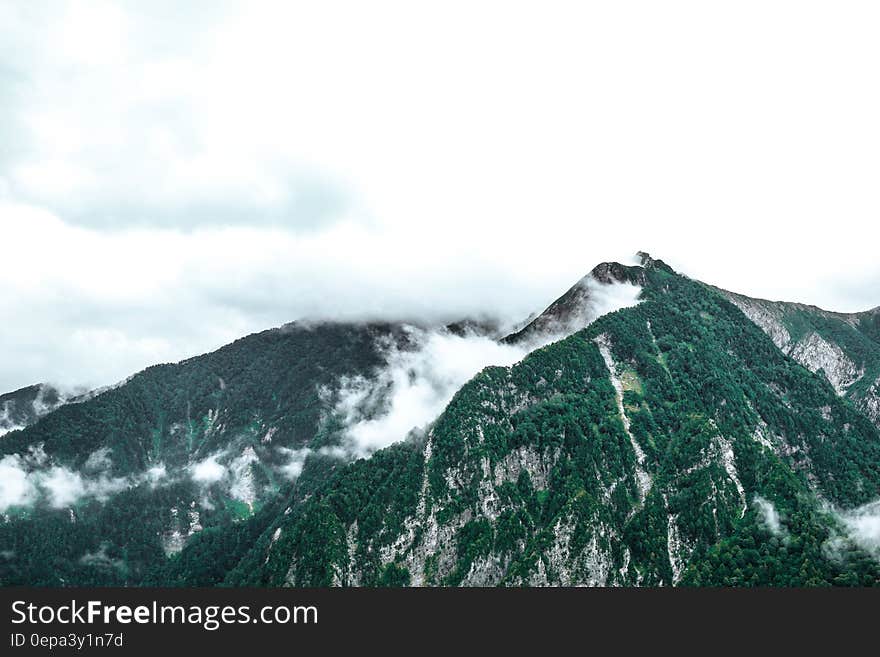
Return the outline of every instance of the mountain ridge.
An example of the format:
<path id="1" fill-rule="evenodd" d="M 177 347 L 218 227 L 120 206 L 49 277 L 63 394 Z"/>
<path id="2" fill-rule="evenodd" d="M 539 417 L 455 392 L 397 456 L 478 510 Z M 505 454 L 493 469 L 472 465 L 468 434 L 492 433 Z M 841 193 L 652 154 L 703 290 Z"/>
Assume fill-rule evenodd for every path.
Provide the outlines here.
<path id="1" fill-rule="evenodd" d="M 70 402 L 76 396 L 66 394 L 54 386 L 44 383 L 24 387 L 14 391 L 0 395 L 0 436 L 24 428 L 63 405 Z"/>
<path id="2" fill-rule="evenodd" d="M 502 341 L 509 344 L 536 343 L 546 336 L 562 337 L 584 327 L 603 314 L 600 303 L 596 298 L 601 286 L 611 287 L 628 285 L 636 289 L 644 280 L 642 268 L 613 262 L 603 262 L 595 267 L 540 313 L 516 331 L 504 337 Z M 634 289 L 632 301 L 635 301 L 638 291 Z"/>
<path id="3" fill-rule="evenodd" d="M 239 339 L 214 353 L 148 369 L 82 404 L 67 405 L 0 441 L 0 468 L 47 499 L 5 508 L 0 530 L 0 583 L 77 583 L 183 585 L 670 585 L 803 585 L 877 582 L 877 562 L 849 517 L 880 496 L 880 437 L 867 412 L 836 391 L 824 370 L 806 368 L 722 291 L 678 274 L 662 261 L 640 252 L 638 266 L 601 263 L 524 327 L 497 344 L 535 346 L 514 365 L 486 367 L 459 388 L 434 422 L 365 458 L 342 456 L 350 436 L 350 404 L 357 399 L 360 423 L 392 413 L 395 388 L 411 376 L 424 337 L 396 324 L 294 323 Z M 493 327 L 465 321 L 442 328 L 449 340 L 492 340 Z M 600 293 L 620 287 L 636 294 L 610 302 L 611 312 L 583 315 Z M 568 325 L 544 342 L 548 319 Z M 394 361 L 394 377 L 381 375 Z"/>
<path id="4" fill-rule="evenodd" d="M 776 302 L 753 298 L 723 290 L 718 290 L 770 336 L 777 347 L 814 372 L 822 372 L 839 394 L 849 399 L 880 426 L 880 314 L 873 311 L 854 313 L 840 313 L 823 310 L 813 306 L 791 302 Z"/>
<path id="5" fill-rule="evenodd" d="M 362 523 L 372 504 L 368 496 L 360 510 L 353 509 L 341 500 L 350 499 L 353 491 L 337 499 L 331 490 L 329 497 L 311 501 L 311 506 L 268 530 L 269 540 L 258 545 L 259 560 L 245 560 L 233 573 L 232 584 L 360 585 L 395 581 L 410 584 L 661 584 L 678 582 L 700 583 L 718 574 L 687 570 L 688 560 L 705 549 L 707 555 L 721 542 L 735 537 L 738 523 L 747 522 L 751 532 L 766 532 L 745 487 L 754 485 L 737 472 L 740 450 L 756 459 L 756 452 L 786 492 L 784 503 L 777 494 L 762 488 L 761 493 L 783 504 L 812 532 L 824 532 L 819 507 L 811 503 L 799 506 L 801 497 L 809 495 L 811 478 L 830 487 L 823 494 L 853 504 L 877 494 L 877 469 L 845 476 L 870 477 L 870 494 L 852 498 L 851 486 L 842 486 L 796 454 L 812 454 L 809 459 L 835 459 L 819 439 L 810 446 L 780 438 L 767 422 L 778 423 L 773 413 L 781 413 L 801 428 L 791 438 L 822 422 L 819 408 L 808 423 L 787 411 L 770 387 L 763 397 L 754 397 L 753 405 L 770 404 L 758 417 L 752 433 L 741 438 L 725 438 L 724 427 L 736 429 L 726 414 L 695 425 L 704 446 L 689 457 L 704 484 L 693 481 L 684 489 L 664 489 L 663 470 L 643 464 L 650 471 L 646 480 L 655 482 L 647 489 L 639 482 L 640 463 L 651 462 L 650 417 L 634 411 L 639 408 L 637 391 L 644 388 L 646 372 L 628 372 L 627 339 L 639 331 L 651 344 L 665 345 L 669 334 L 653 335 L 661 321 L 672 321 L 674 316 L 644 318 L 641 329 L 627 320 L 647 312 L 647 302 L 600 318 L 592 327 L 535 352 L 514 368 L 488 368 L 459 393 L 435 425 L 424 448 L 400 446 L 394 448 L 402 467 L 400 480 L 395 479 L 389 491 L 403 488 L 402 506 L 395 511 L 395 502 L 386 498 L 379 504 L 385 509 L 386 523 L 367 531 Z M 585 509 L 580 501 L 592 496 L 595 482 L 578 478 L 588 497 L 576 492 L 559 503 L 573 514 L 588 513 L 589 523 L 598 523 L 599 535 L 583 528 L 584 517 L 565 514 L 544 520 L 543 529 L 524 543 L 517 543 L 537 531 L 534 526 L 541 518 L 540 508 L 527 509 L 548 494 L 550 501 L 567 488 L 560 480 L 548 486 L 560 464 L 559 448 L 568 449 L 541 423 L 531 440 L 528 431 L 511 447 L 493 427 L 533 408 L 545 406 L 534 401 L 519 400 L 515 392 L 508 402 L 506 390 L 516 391 L 518 378 L 552 387 L 550 373 L 563 371 L 592 352 L 584 363 L 595 390 L 603 377 L 606 403 L 597 398 L 599 417 L 606 417 L 601 408 L 613 409 L 615 393 L 620 420 L 629 412 L 633 417 L 614 427 L 613 413 L 609 419 L 608 436 L 616 436 L 596 473 L 613 473 L 623 467 L 625 486 L 612 487 L 598 498 L 607 497 L 609 507 L 594 502 Z M 847 439 L 848 449 L 873 451 L 859 459 L 876 463 L 877 432 L 805 370 L 791 369 L 784 356 L 769 341 L 753 359 L 753 368 L 781 367 L 779 384 L 794 374 L 831 409 L 858 424 L 869 441 Z M 735 341 L 744 330 L 756 343 L 763 343 L 757 329 L 737 310 L 726 309 L 695 290 L 699 286 L 679 277 L 663 283 L 690 286 L 690 293 L 710 304 L 688 324 L 698 335 L 709 309 L 739 317 L 738 329 L 729 335 Z M 707 527 L 706 519 L 688 518 L 693 502 L 670 505 L 686 491 L 708 485 L 716 501 Z M 644 355 L 642 366 L 653 372 L 662 390 L 665 370 L 671 376 L 672 361 Z M 580 406 L 588 399 L 580 389 L 577 375 L 546 400 L 574 393 Z M 821 552 L 824 540 L 814 540 L 805 546 L 804 564 Z M 854 557 L 866 571 L 862 576 L 876 579 L 876 572 L 864 555 Z M 536 372 L 531 364 L 536 358 L 561 355 Z M 653 552 L 647 538 L 662 540 L 662 552 Z M 809 573 L 802 585 L 827 576 L 819 571 Z M 609 340 L 605 325 L 624 322 Z M 339 523 L 332 534 L 313 535 L 314 528 L 329 528 Z M 725 404 L 715 406 L 717 412 L 735 398 L 728 394 L 715 398 Z M 330 553 L 323 559 L 315 549 L 329 541 Z M 605 460 L 622 449 L 627 455 L 622 462 Z M 475 418 L 487 407 L 497 420 Z M 353 467 L 370 470 L 380 466 L 363 461 Z M 804 478 L 788 479 L 799 469 L 806 469 Z M 352 482 L 337 480 L 337 486 L 348 491 Z M 602 516 L 622 504 L 617 516 Z M 687 369 L 687 356 L 674 367 Z M 753 413 L 749 404 L 743 404 L 741 413 Z M 725 524 L 719 525 L 723 498 Z M 693 385 L 688 378 L 679 378 L 680 385 Z M 709 532 L 713 539 L 700 539 L 700 532 Z M 515 558 L 505 556 L 505 550 L 515 549 Z M 511 437 L 526 425 L 518 422 Z M 564 462 L 579 458 L 571 451 Z M 528 545 L 545 545 L 535 553 Z M 706 382 L 701 386 L 702 396 L 708 394 Z M 507 381 L 508 373 L 521 373 Z M 568 408 L 578 417 L 577 406 Z M 472 451 L 486 456 L 467 456 Z M 491 450 L 501 448 L 496 458 Z M 259 573 L 267 573 L 268 579 L 261 579 Z"/>

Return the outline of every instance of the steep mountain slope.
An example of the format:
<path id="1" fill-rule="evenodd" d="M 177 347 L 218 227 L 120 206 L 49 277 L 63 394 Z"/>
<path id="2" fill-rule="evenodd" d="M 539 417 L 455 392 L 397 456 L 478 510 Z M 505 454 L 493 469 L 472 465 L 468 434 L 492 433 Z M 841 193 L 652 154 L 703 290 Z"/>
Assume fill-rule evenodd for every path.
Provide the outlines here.
<path id="1" fill-rule="evenodd" d="M 769 335 L 781 350 L 812 371 L 822 373 L 839 394 L 849 399 L 880 426 L 880 308 L 860 313 L 838 313 L 823 310 L 814 306 L 788 302 L 776 302 L 752 298 L 726 291 L 720 291 Z"/>
<path id="2" fill-rule="evenodd" d="M 176 364 L 152 367 L 114 388 L 74 400 L 21 431 L 6 434 L 0 444 L 0 506 L 6 520 L 0 524 L 0 580 L 4 583 L 120 583 L 137 581 L 152 564 L 179 550 L 191 535 L 205 528 L 247 517 L 300 474 L 305 482 L 336 466 L 337 459 L 321 456 L 322 449 L 340 442 L 339 428 L 324 421 L 335 402 L 331 393 L 343 380 L 371 377 L 384 363 L 388 348 L 407 349 L 412 337 L 402 324 L 296 324 L 246 337 L 213 353 Z"/>
<path id="3" fill-rule="evenodd" d="M 404 324 L 296 324 L 244 338 L 210 355 L 148 369 L 114 388 L 80 397 L 0 442 L 0 584 L 312 585 L 637 585 L 866 584 L 880 581 L 880 543 L 860 530 L 880 495 L 880 432 L 862 411 L 864 397 L 850 396 L 863 379 L 848 383 L 842 397 L 827 380 L 782 351 L 726 294 L 677 274 L 663 262 L 640 253 L 641 266 L 602 263 L 519 332 L 493 343 L 494 324 L 466 320 L 430 331 Z M 476 363 L 517 363 L 509 367 L 487 367 L 468 382 Z M 871 342 L 870 321 L 859 317 L 857 333 Z"/>
<path id="4" fill-rule="evenodd" d="M 46 384 L 39 384 L 20 389 L 13 392 L 0 395 L 0 436 L 10 432 L 24 428 L 32 424 L 42 417 L 50 413 L 68 401 L 68 396 L 53 386 Z"/>
<path id="5" fill-rule="evenodd" d="M 608 312 L 637 303 L 645 279 L 643 270 L 622 265 L 618 263 L 602 263 L 597 266 L 542 312 L 520 329 L 505 337 L 502 341 L 511 344 L 522 344 L 538 346 L 563 338 L 585 327 Z M 638 253 L 642 263 L 655 263 L 647 253 Z M 660 261 L 656 261 L 657 266 L 666 266 Z"/>
<path id="6" fill-rule="evenodd" d="M 643 284 L 642 303 L 603 317 L 581 332 L 537 351 L 512 368 L 488 368 L 461 389 L 423 441 L 405 442 L 338 471 L 306 501 L 285 507 L 225 579 L 227 584 L 292 585 L 440 584 L 445 585 L 591 584 L 595 585 L 875 583 L 879 565 L 847 531 L 838 509 L 852 509 L 880 496 L 880 433 L 824 380 L 785 356 L 743 313 L 714 290 L 649 262 L 624 274 Z M 170 565 L 177 582 L 186 582 L 190 548 Z M 196 540 L 191 549 L 203 557 L 211 554 L 211 546 Z"/>

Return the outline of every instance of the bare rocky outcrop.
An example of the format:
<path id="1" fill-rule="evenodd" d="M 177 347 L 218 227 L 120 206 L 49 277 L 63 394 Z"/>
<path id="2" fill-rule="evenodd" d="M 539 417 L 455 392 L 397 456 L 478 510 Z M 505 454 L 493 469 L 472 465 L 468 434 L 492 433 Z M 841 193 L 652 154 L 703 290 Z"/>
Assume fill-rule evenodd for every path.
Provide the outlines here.
<path id="1" fill-rule="evenodd" d="M 839 395 L 843 396 L 851 386 L 864 375 L 864 369 L 857 367 L 855 363 L 849 359 L 840 347 L 825 340 L 817 332 L 811 332 L 792 346 L 787 353 L 806 368 L 816 373 L 821 372 L 828 380 Z"/>
<path id="2" fill-rule="evenodd" d="M 630 430 L 630 422 L 623 404 L 623 385 L 618 374 L 618 368 L 611 351 L 610 338 L 606 335 L 602 335 L 595 340 L 608 370 L 615 393 L 616 401 L 621 420 L 636 457 L 636 469 L 635 474 L 639 492 L 640 506 L 644 504 L 645 499 L 651 487 L 652 479 L 645 467 L 646 455 Z"/>
<path id="3" fill-rule="evenodd" d="M 814 373 L 822 373 L 839 395 L 844 396 L 849 388 L 864 375 L 864 368 L 856 364 L 838 345 L 828 341 L 815 331 L 810 331 L 798 340 L 793 340 L 783 321 L 785 311 L 782 305 L 757 299 L 753 299 L 724 291 L 725 296 L 771 338 L 776 346 L 799 363 Z"/>

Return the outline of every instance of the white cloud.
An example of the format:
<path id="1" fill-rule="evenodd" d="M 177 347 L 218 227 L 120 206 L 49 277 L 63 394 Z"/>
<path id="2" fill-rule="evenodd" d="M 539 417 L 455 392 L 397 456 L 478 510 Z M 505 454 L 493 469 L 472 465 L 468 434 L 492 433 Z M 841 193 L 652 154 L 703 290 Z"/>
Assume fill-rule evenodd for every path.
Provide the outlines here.
<path id="1" fill-rule="evenodd" d="M 61 509 L 70 506 L 85 498 L 90 498 L 104 501 L 111 496 L 137 483 L 125 478 L 112 478 L 104 474 L 97 477 L 84 477 L 79 473 L 62 466 L 54 465 L 46 468 L 47 460 L 42 450 L 33 450 L 24 458 L 16 454 L 4 456 L 0 463 L 0 513 L 11 507 L 29 506 L 44 496 L 52 507 Z"/>
<path id="2" fill-rule="evenodd" d="M 80 475 L 62 467 L 52 467 L 44 476 L 40 477 L 40 484 L 48 494 L 51 505 L 56 508 L 63 508 L 69 506 L 85 495 L 85 486 Z"/>
<path id="3" fill-rule="evenodd" d="M 412 327 L 410 332 L 418 347 L 405 351 L 390 346 L 386 354 L 387 365 L 374 381 L 361 378 L 347 381 L 340 391 L 336 411 L 346 419 L 347 434 L 356 455 L 366 455 L 405 438 L 411 430 L 422 429 L 439 415 L 462 385 L 488 365 L 510 365 L 520 360 L 529 350 L 525 347 L 499 344 L 490 338 L 479 336 L 460 336 L 444 332 L 426 331 Z"/>
<path id="4" fill-rule="evenodd" d="M 846 529 L 849 537 L 854 543 L 870 554 L 880 558 L 880 499 L 853 510 L 845 512 L 840 512 L 838 516 Z"/>
<path id="5" fill-rule="evenodd" d="M 585 325 L 606 314 L 625 308 L 634 306 L 638 304 L 642 290 L 640 286 L 627 283 L 602 284 L 589 277 L 588 284 L 592 301 L 590 308 L 590 313 L 586 318 Z"/>
<path id="6" fill-rule="evenodd" d="M 36 489 L 33 482 L 28 476 L 18 455 L 8 455 L 0 459 L 0 512 L 4 512 L 10 507 L 27 505 L 32 502 L 36 495 Z"/>
<path id="7" fill-rule="evenodd" d="M 108 470 L 112 465 L 112 461 L 110 457 L 111 449 L 106 447 L 95 450 L 90 454 L 84 465 L 85 471 L 97 471 Z"/>
<path id="8" fill-rule="evenodd" d="M 306 459 L 313 453 L 311 449 L 306 448 L 294 449 L 279 447 L 278 450 L 287 460 L 283 465 L 279 467 L 279 472 L 287 479 L 292 481 L 298 478 L 302 472 Z"/>
<path id="9" fill-rule="evenodd" d="M 448 2 L 433 8 L 402 2 L 331 2 L 313 3 L 26 2 L 0 5 L 0 272 L 5 292 L 0 314 L 0 391 L 44 380 L 105 385 L 151 363 L 194 355 L 249 332 L 307 315 L 451 315 L 488 310 L 512 319 L 545 305 L 596 264 L 645 248 L 694 277 L 757 296 L 795 299 L 849 311 L 877 303 L 876 229 L 880 90 L 869 84 L 880 49 L 875 35 L 880 9 L 874 3 L 832 5 L 748 1 L 725 7 L 700 2 L 546 3 L 536 8 L 499 2 Z"/>
<path id="10" fill-rule="evenodd" d="M 0 272 L 7 286 L 0 320 L 0 349 L 6 353 L 0 384 L 11 389 L 19 382 L 50 378 L 61 383 L 110 384 L 150 364 L 178 360 L 222 345 L 242 335 L 304 316 L 346 318 L 415 317 L 450 320 L 466 315 L 497 313 L 510 320 L 520 319 L 561 291 L 543 278 L 524 273 L 512 284 L 503 268 L 490 265 L 480 274 L 470 267 L 449 273 L 447 254 L 412 247 L 387 234 L 378 234 L 348 222 L 322 233 L 301 238 L 278 229 L 236 228 L 206 229 L 187 234 L 171 230 L 104 232 L 67 225 L 46 212 L 0 202 L 0 214 L 16 218 L 18 233 L 27 233 L 26 241 L 40 244 L 39 266 L 35 266 L 28 249 L 10 249 L 0 261 Z M 396 258 L 386 261 L 392 243 Z"/>
<path id="11" fill-rule="evenodd" d="M 774 504 L 770 501 L 760 496 L 756 495 L 754 499 L 754 503 L 762 518 L 766 527 L 774 536 L 781 537 L 787 535 L 787 531 L 783 525 Z"/>
<path id="12" fill-rule="evenodd" d="M 46 454 L 43 443 L 37 444 L 39 445 L 29 447 L 23 461 L 30 466 L 36 468 L 41 468 L 46 465 L 49 460 L 49 456 Z"/>
<path id="13" fill-rule="evenodd" d="M 150 485 L 154 487 L 160 483 L 167 475 L 167 471 L 164 464 L 160 463 L 149 468 L 146 473 L 146 480 Z"/>
<path id="14" fill-rule="evenodd" d="M 569 309 L 573 312 L 564 322 L 543 328 L 543 332 L 532 337 L 526 342 L 513 345 L 500 343 L 491 337 L 469 333 L 459 335 L 443 330 L 406 327 L 413 345 L 403 349 L 391 344 L 385 346 L 386 365 L 372 378 L 358 377 L 344 381 L 336 394 L 335 412 L 344 420 L 350 450 L 357 456 L 366 456 L 377 450 L 404 439 L 412 431 L 423 430 L 441 414 L 458 390 L 484 368 L 490 366 L 510 366 L 522 360 L 529 352 L 567 336 L 585 327 L 603 315 L 638 303 L 641 287 L 625 283 L 604 284 L 588 275 L 580 282 L 586 292 L 581 307 Z"/>
<path id="15" fill-rule="evenodd" d="M 528 345 L 533 348 L 570 334 L 583 328 L 599 317 L 608 313 L 638 304 L 642 290 L 640 286 L 622 282 L 603 283 L 591 274 L 584 277 L 569 291 L 562 298 L 561 308 L 553 303 L 529 329 L 527 335 L 531 335 L 538 331 L 536 344 Z"/>
<path id="16" fill-rule="evenodd" d="M 385 347 L 386 366 L 372 378 L 358 377 L 344 381 L 336 394 L 335 412 L 344 420 L 350 450 L 357 456 L 366 456 L 377 450 L 404 439 L 412 431 L 423 430 L 441 414 L 458 390 L 487 366 L 511 366 L 534 350 L 584 328 L 604 314 L 637 304 L 642 289 L 638 286 L 622 283 L 604 284 L 589 276 L 580 281 L 586 292 L 582 307 L 574 308 L 563 324 L 554 324 L 524 343 L 513 345 L 500 343 L 491 337 L 469 333 L 459 335 L 442 330 L 407 327 L 413 346 L 402 349 L 390 344 Z"/>
<path id="17" fill-rule="evenodd" d="M 93 498 L 105 502 L 109 497 L 134 485 L 129 479 L 123 477 L 112 478 L 103 474 L 96 478 L 83 477 L 81 474 L 60 466 L 54 466 L 44 473 L 37 473 L 38 484 L 47 494 L 51 505 L 56 508 L 64 508 L 85 497 Z"/>
<path id="18" fill-rule="evenodd" d="M 220 481 L 226 476 L 227 472 L 226 466 L 218 462 L 218 459 L 224 455 L 221 452 L 210 456 L 203 460 L 192 465 L 189 469 L 192 479 L 199 483 L 209 485 Z"/>

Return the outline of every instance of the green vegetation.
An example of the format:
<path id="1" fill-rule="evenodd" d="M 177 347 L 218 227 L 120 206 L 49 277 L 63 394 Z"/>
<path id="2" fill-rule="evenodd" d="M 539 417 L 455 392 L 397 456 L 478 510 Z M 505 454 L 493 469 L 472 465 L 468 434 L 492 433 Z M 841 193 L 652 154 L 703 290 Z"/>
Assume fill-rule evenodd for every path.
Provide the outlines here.
<path id="1" fill-rule="evenodd" d="M 846 540 L 845 531 L 820 499 L 840 508 L 852 508 L 880 497 L 880 431 L 851 401 L 837 396 L 827 381 L 786 357 L 758 327 L 716 290 L 676 274 L 659 260 L 644 267 L 608 266 L 603 273 L 643 285 L 641 304 L 606 315 L 575 335 L 534 352 L 512 368 L 488 367 L 461 388 L 428 433 L 339 468 L 331 459 L 314 459 L 294 484 L 277 481 L 266 471 L 263 483 L 271 492 L 252 511 L 236 504 L 218 504 L 199 519 L 205 529 L 191 537 L 182 551 L 167 558 L 159 535 L 170 525 L 169 508 L 186 511 L 199 494 L 192 483 L 138 488 L 77 510 L 77 524 L 63 512 L 37 508 L 0 526 L 0 546 L 16 555 L 0 565 L 2 583 L 77 583 L 259 586 L 535 584 L 704 585 L 862 585 L 880 582 L 878 563 Z M 61 409 L 2 445 L 6 454 L 40 443 L 56 458 L 79 466 L 97 447 L 111 447 L 115 472 L 134 473 L 156 462 L 185 464 L 221 449 L 257 446 L 268 427 L 275 428 L 273 444 L 294 447 L 332 444 L 333 425 L 320 422 L 326 410 L 318 390 L 342 377 L 369 373 L 377 363 L 374 331 L 328 326 L 255 335 L 205 358 L 152 369 L 86 404 Z M 863 319 L 850 343 L 838 325 L 822 327 L 852 353 L 875 342 L 877 323 Z M 792 321 L 790 331 L 808 330 Z M 766 519 L 770 507 L 779 522 Z"/>
<path id="2" fill-rule="evenodd" d="M 675 580 L 672 561 L 678 559 L 682 584 L 785 585 L 783 573 L 792 574 L 790 583 L 835 584 L 877 581 L 876 562 L 850 545 L 842 558 L 828 558 L 835 520 L 821 509 L 812 487 L 833 503 L 849 508 L 877 497 L 880 486 L 880 437 L 875 427 L 851 405 L 837 397 L 826 382 L 785 356 L 729 302 L 706 287 L 660 269 L 649 270 L 643 304 L 606 316 L 580 333 L 534 353 L 513 368 L 488 368 L 461 389 L 432 429 L 426 493 L 421 497 L 422 449 L 416 445 L 402 445 L 337 473 L 322 491 L 280 525 L 283 537 L 268 552 L 268 565 L 256 574 L 257 558 L 248 562 L 249 579 L 228 579 L 229 583 L 320 585 L 332 583 L 382 584 L 388 569 L 381 555 L 423 582 L 447 585 L 493 581 L 506 584 L 578 581 L 626 584 L 667 584 Z M 637 457 L 624 430 L 607 368 L 594 339 L 607 334 L 618 369 L 632 434 L 643 451 L 652 488 L 640 501 Z M 492 508 L 487 512 L 486 482 L 511 458 L 530 453 L 547 478 L 537 487 L 528 469 L 520 469 L 518 478 L 492 485 Z M 759 526 L 754 501 L 756 494 L 776 502 L 791 539 L 786 545 Z M 739 558 L 729 576 L 708 577 L 705 563 L 721 563 L 740 541 L 761 546 Z M 447 544 L 425 542 L 435 521 Z M 679 547 L 669 545 L 673 522 Z M 432 551 L 423 561 L 418 554 L 428 545 Z M 608 563 L 595 568 L 588 557 Z M 423 563 L 421 573 L 409 568 Z"/>
<path id="3" fill-rule="evenodd" d="M 133 487 L 102 502 L 85 497 L 74 505 L 75 524 L 67 510 L 53 510 L 40 501 L 33 508 L 7 509 L 8 520 L 0 523 L 0 584 L 133 584 L 164 581 L 152 572 L 168 569 L 164 544 L 175 525 L 184 536 L 188 533 L 187 511 L 196 504 L 204 530 L 187 543 L 216 542 L 212 577 L 196 573 L 194 581 L 217 583 L 222 579 L 214 564 L 229 564 L 223 575 L 236 563 L 223 553 L 231 543 L 253 545 L 265 516 L 259 506 L 273 498 L 284 485 L 267 467 L 254 467 L 255 489 L 261 494 L 252 523 L 240 522 L 253 515 L 250 506 L 229 497 L 225 489 L 199 487 L 192 482 L 185 468 L 218 452 L 238 454 L 249 447 L 259 451 L 262 464 L 278 461 L 277 447 L 297 448 L 333 444 L 333 427 L 321 424 L 329 403 L 321 395 L 321 387 L 336 384 L 341 377 L 367 376 L 383 362 L 378 344 L 384 339 L 403 345 L 408 338 L 398 326 L 385 324 L 292 326 L 245 337 L 213 353 L 176 364 L 151 367 L 116 388 L 62 407 L 25 429 L 2 437 L 0 455 L 28 453 L 29 448 L 43 447 L 50 463 L 83 473 L 90 455 L 103 448 L 112 463 L 102 476 L 127 479 Z M 339 464 L 335 459 L 310 459 L 294 491 L 303 496 Z M 160 464 L 170 474 L 159 486 L 144 481 L 144 472 Z M 38 389 L 21 390 L 30 405 Z M 113 557 L 105 560 L 87 558 L 102 551 Z M 169 517 L 171 508 L 179 508 L 180 520 Z M 262 441 L 271 431 L 271 442 Z"/>

